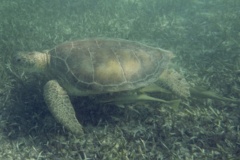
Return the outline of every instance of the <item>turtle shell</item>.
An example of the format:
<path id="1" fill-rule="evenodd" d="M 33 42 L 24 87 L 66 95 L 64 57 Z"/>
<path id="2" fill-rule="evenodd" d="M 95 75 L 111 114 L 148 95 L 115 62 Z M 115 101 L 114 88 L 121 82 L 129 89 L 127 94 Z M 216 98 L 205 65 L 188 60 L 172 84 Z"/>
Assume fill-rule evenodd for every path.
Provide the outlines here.
<path id="1" fill-rule="evenodd" d="M 75 92 L 71 90 L 79 91 L 77 94 L 83 95 L 122 91 L 135 89 L 146 86 L 158 80 L 159 77 L 166 68 L 172 56 L 171 52 L 158 48 L 149 47 L 143 44 L 131 41 L 119 39 L 112 39 L 96 38 L 94 39 L 87 39 L 67 42 L 57 46 L 47 52 L 50 54 L 49 69 L 50 75 L 60 83 L 69 92 Z"/>

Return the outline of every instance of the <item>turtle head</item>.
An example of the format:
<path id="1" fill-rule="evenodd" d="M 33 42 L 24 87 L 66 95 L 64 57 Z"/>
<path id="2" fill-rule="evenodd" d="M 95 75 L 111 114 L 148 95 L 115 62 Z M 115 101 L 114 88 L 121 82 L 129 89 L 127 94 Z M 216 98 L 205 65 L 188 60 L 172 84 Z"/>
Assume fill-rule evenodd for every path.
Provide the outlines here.
<path id="1" fill-rule="evenodd" d="M 13 58 L 13 65 L 16 66 L 17 69 L 21 69 L 25 71 L 34 72 L 41 72 L 45 70 L 48 64 L 49 58 L 49 56 L 47 52 L 38 52 L 35 51 L 31 52 L 18 52 Z"/>

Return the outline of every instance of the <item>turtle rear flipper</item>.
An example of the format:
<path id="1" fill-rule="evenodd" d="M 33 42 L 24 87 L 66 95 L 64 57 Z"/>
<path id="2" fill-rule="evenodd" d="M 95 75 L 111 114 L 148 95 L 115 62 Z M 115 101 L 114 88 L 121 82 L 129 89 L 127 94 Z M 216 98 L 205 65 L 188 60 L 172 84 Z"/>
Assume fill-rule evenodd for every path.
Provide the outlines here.
<path id="1" fill-rule="evenodd" d="M 60 86 L 56 80 L 52 80 L 48 82 L 47 83 L 44 87 L 44 98 L 50 111 L 57 120 L 69 130 L 74 133 L 80 135 L 84 134 L 83 133 L 82 127 L 80 123 L 78 121 L 75 115 L 75 112 L 68 95 L 67 96 L 67 92 Z"/>
<path id="2" fill-rule="evenodd" d="M 167 69 L 169 70 L 165 70 L 160 77 L 160 83 L 167 86 L 165 87 L 167 87 L 178 96 L 186 98 L 190 96 L 190 87 L 188 83 L 184 77 L 180 74 L 174 70 L 172 69 Z"/>

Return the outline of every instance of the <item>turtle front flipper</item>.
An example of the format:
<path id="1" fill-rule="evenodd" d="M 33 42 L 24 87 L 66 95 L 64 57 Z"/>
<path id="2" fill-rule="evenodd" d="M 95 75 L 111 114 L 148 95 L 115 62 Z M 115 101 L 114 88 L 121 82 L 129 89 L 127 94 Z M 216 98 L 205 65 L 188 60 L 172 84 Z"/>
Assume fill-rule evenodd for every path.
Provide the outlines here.
<path id="1" fill-rule="evenodd" d="M 50 111 L 57 120 L 70 131 L 76 134 L 81 135 L 83 134 L 82 126 L 81 125 L 78 121 L 76 117 L 75 112 L 70 100 L 69 96 L 68 96 L 66 91 L 60 86 L 56 80 L 52 80 L 48 82 L 47 83 L 44 87 L 44 98 L 47 105 Z"/>

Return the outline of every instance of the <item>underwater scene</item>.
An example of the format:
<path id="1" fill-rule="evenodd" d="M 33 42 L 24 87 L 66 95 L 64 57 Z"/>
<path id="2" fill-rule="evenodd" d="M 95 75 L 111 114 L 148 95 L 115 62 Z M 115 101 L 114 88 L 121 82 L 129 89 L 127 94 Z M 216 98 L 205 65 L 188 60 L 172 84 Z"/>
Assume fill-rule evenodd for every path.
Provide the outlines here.
<path id="1" fill-rule="evenodd" d="M 0 160 L 236 160 L 240 159 L 240 4 L 240 0 L 50 0 L 0 0 Z"/>

